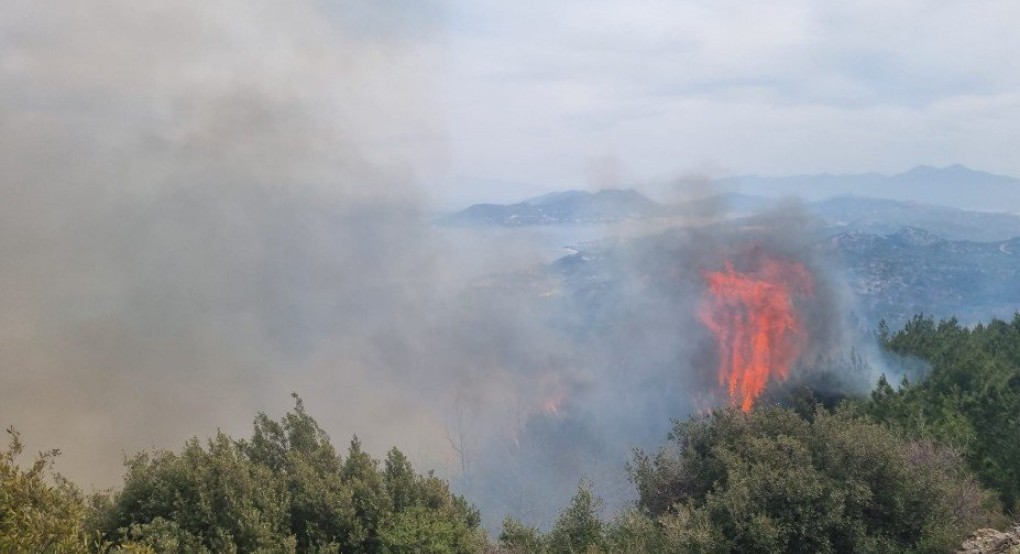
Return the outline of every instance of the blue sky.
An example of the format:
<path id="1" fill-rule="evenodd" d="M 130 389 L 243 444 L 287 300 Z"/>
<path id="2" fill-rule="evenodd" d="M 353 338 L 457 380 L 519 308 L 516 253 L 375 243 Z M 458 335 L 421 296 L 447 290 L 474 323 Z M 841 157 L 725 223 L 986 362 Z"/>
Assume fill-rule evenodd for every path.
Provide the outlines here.
<path id="1" fill-rule="evenodd" d="M 944 2 L 931 0 L 826 2 L 790 0 L 768 2 L 639 0 L 627 2 L 602 1 L 508 2 L 478 0 L 444 3 L 431 44 L 439 56 L 438 102 L 442 107 L 448 162 L 437 177 L 440 194 L 467 198 L 514 197 L 551 188 L 603 186 L 614 182 L 653 183 L 687 175 L 874 171 L 898 172 L 919 164 L 945 165 L 959 163 L 995 172 L 1020 175 L 1020 159 L 1015 154 L 1020 141 L 1020 39 L 1014 27 L 1020 19 L 1020 3 L 1007 1 Z"/>

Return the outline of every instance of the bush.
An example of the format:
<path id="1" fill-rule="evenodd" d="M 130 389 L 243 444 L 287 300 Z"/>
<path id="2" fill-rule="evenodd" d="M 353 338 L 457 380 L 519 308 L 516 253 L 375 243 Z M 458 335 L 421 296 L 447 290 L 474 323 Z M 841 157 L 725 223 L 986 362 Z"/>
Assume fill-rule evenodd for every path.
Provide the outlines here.
<path id="1" fill-rule="evenodd" d="M 818 411 L 811 422 L 784 408 L 767 408 L 747 414 L 732 410 L 719 411 L 710 417 L 678 423 L 670 436 L 671 446 L 652 457 L 639 453 L 631 470 L 639 493 L 638 507 L 645 516 L 658 521 L 663 541 L 682 552 L 947 552 L 973 529 L 1001 522 L 993 499 L 967 474 L 957 454 L 933 443 L 905 441 L 886 429 L 843 410 L 834 414 Z"/>
<path id="2" fill-rule="evenodd" d="M 562 553 L 573 554 L 603 552 L 607 543 L 606 530 L 600 516 L 603 503 L 593 492 L 590 481 L 582 479 L 574 496 L 569 505 L 559 516 L 550 532 L 544 536 L 537 528 L 524 525 L 512 517 L 505 518 L 499 540 L 503 551 L 519 554 Z"/>
<path id="3" fill-rule="evenodd" d="M 603 504 L 601 500 L 594 495 L 590 481 L 582 480 L 578 487 L 578 491 L 572 499 L 570 505 L 560 514 L 548 537 L 549 551 L 557 552 L 581 553 L 598 551 L 603 547 L 605 541 L 603 525 L 600 516 Z"/>
<path id="4" fill-rule="evenodd" d="M 345 460 L 338 456 L 326 435 L 297 400 L 296 409 L 277 422 L 259 414 L 251 440 L 235 440 L 221 433 L 203 445 L 196 439 L 189 441 L 180 453 L 161 451 L 141 453 L 129 460 L 123 491 L 98 503 L 92 520 L 104 539 L 115 545 L 150 548 L 156 552 L 342 552 L 346 553 L 415 552 L 461 553 L 480 552 L 485 543 L 477 512 L 461 498 L 452 494 L 444 480 L 416 474 L 404 455 L 394 448 L 387 457 L 384 468 L 361 449 L 357 436 L 352 441 Z"/>
<path id="5" fill-rule="evenodd" d="M 807 418 L 790 409 L 775 407 L 747 413 L 731 409 L 676 423 L 667 445 L 653 456 L 638 451 L 630 470 L 638 492 L 637 505 L 605 525 L 598 517 L 600 503 L 585 482 L 547 535 L 507 518 L 499 541 L 503 552 L 556 554 L 657 553 L 801 552 L 806 553 L 931 553 L 952 551 L 973 529 L 1005 523 L 993 495 L 980 487 L 954 451 L 925 440 L 908 440 L 844 407 L 832 413 L 820 407 Z"/>
<path id="6" fill-rule="evenodd" d="M 84 526 L 86 507 L 77 489 L 57 475 L 52 475 L 54 483 L 47 482 L 48 473 L 59 451 L 51 451 L 40 454 L 28 470 L 24 470 L 16 463 L 23 450 L 23 445 L 17 432 L 9 428 L 10 441 L 8 449 L 0 453 L 0 552 L 48 552 L 75 553 L 87 551 L 88 541 Z"/>

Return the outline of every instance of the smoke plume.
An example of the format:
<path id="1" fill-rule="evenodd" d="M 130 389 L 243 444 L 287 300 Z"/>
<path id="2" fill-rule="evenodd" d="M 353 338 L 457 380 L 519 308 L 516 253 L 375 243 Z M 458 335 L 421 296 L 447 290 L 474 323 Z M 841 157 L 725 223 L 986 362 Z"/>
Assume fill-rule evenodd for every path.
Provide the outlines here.
<path id="1" fill-rule="evenodd" d="M 115 483 L 121 451 L 180 443 L 186 437 L 215 429 L 242 430 L 257 410 L 283 410 L 288 390 L 297 390 L 325 409 L 340 435 L 364 429 L 367 441 L 399 442 L 423 451 L 443 434 L 439 416 L 415 417 L 422 403 L 385 384 L 392 376 L 378 354 L 441 299 L 444 268 L 435 242 L 417 232 L 426 215 L 414 175 L 443 159 L 438 147 L 428 161 L 405 154 L 401 136 L 440 136 L 429 96 L 431 60 L 410 48 L 399 28 L 355 33 L 372 22 L 373 13 L 325 3 L 255 1 L 146 3 L 104 0 L 87 4 L 17 1 L 0 18 L 3 51 L 0 67 L 0 281 L 1 418 L 35 440 L 64 449 L 63 470 L 74 478 L 103 485 Z"/>

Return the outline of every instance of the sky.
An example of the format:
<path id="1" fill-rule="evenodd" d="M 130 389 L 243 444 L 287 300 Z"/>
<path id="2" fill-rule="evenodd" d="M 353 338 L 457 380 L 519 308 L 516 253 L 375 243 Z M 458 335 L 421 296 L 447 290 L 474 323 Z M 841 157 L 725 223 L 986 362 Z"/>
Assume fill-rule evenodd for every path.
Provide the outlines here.
<path id="1" fill-rule="evenodd" d="M 949 2 L 932 0 L 822 2 L 803 0 L 765 2 L 641 0 L 618 2 L 601 0 L 537 2 L 441 2 L 419 15 L 436 27 L 433 33 L 419 38 L 437 59 L 436 99 L 441 112 L 444 161 L 424 175 L 438 198 L 454 201 L 512 200 L 554 189 L 653 184 L 693 175 L 901 172 L 919 164 L 942 166 L 958 163 L 997 173 L 1020 176 L 1020 160 L 1014 154 L 1020 141 L 1020 36 L 1015 33 L 1020 4 L 1010 1 Z"/>

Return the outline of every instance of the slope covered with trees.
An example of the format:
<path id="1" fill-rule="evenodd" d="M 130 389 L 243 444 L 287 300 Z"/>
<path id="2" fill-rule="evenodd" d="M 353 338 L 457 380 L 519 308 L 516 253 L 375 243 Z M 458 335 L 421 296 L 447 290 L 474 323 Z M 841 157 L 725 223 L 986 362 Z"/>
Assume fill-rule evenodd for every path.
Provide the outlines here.
<path id="1" fill-rule="evenodd" d="M 868 398 L 847 399 L 836 407 L 811 406 L 800 396 L 790 396 L 791 407 L 765 406 L 748 413 L 727 409 L 675 423 L 665 446 L 655 453 L 637 452 L 629 470 L 638 498 L 631 508 L 607 519 L 590 483 L 583 479 L 576 495 L 547 531 L 507 518 L 498 539 L 485 536 L 477 510 L 433 474 L 418 474 L 401 451 L 393 448 L 381 462 L 364 452 L 356 436 L 342 456 L 297 397 L 294 410 L 278 421 L 259 413 L 251 436 L 240 440 L 221 433 L 204 442 L 192 438 L 180 451 L 150 450 L 127 459 L 124 483 L 117 492 L 85 496 L 72 484 L 50 472 L 56 452 L 47 452 L 24 467 L 20 437 L 10 429 L 10 446 L 0 454 L 0 552 L 137 552 L 465 553 L 756 552 L 951 552 L 967 534 L 981 527 L 1005 527 L 1017 512 L 1020 484 L 1020 314 L 1010 322 L 997 321 L 967 329 L 956 322 L 917 317 L 895 334 L 882 325 L 878 335 L 888 351 L 930 367 L 925 379 L 893 385 L 883 378 Z"/>
<path id="2" fill-rule="evenodd" d="M 907 440 L 847 408 L 831 413 L 821 410 L 808 419 L 789 409 L 772 407 L 745 414 L 736 410 L 720 410 L 707 417 L 677 423 L 666 447 L 654 455 L 637 453 L 631 475 L 640 495 L 635 509 L 606 524 L 600 521 L 597 500 L 584 485 L 547 535 L 508 519 L 500 538 L 502 546 L 510 552 L 570 553 L 575 552 L 802 552 L 806 553 L 845 552 L 948 552 L 975 528 L 1004 523 L 993 497 L 978 485 L 955 453 L 932 442 Z"/>
<path id="3" fill-rule="evenodd" d="M 887 349 L 900 355 L 918 358 L 930 364 L 930 374 L 923 380 L 913 383 L 905 380 L 896 387 L 883 379 L 872 394 L 867 410 L 877 420 L 915 437 L 937 440 L 962 452 L 969 465 L 985 485 L 998 492 L 1006 509 L 1015 514 L 1020 509 L 1020 313 L 1009 322 L 997 320 L 971 328 L 963 327 L 954 318 L 938 322 L 919 315 L 894 334 L 882 325 L 880 337 Z"/>

